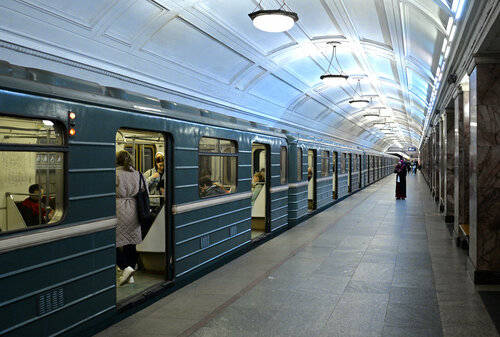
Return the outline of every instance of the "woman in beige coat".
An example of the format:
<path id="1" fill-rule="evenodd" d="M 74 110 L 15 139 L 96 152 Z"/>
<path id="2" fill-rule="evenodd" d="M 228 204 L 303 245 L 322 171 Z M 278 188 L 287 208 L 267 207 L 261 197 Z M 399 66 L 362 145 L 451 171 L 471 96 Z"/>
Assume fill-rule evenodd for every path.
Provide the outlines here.
<path id="1" fill-rule="evenodd" d="M 118 221 L 116 231 L 116 243 L 117 265 L 123 272 L 119 280 L 120 286 L 126 283 L 133 283 L 133 279 L 134 269 L 138 259 L 136 248 L 136 244 L 142 243 L 141 232 L 141 228 L 138 217 L 136 201 L 135 197 L 139 191 L 139 186 L 141 173 L 137 171 L 133 168 L 133 161 L 131 156 L 127 151 L 123 150 L 117 153 L 116 158 L 116 213 Z"/>

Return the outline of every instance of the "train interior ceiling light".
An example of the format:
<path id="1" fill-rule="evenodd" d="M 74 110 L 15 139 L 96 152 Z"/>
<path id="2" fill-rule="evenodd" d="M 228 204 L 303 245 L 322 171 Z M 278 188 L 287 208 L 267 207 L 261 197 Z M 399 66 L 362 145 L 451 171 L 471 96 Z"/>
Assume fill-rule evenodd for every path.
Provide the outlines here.
<path id="1" fill-rule="evenodd" d="M 262 6 L 262 1 L 259 1 L 257 6 L 252 13 L 248 14 L 252 20 L 255 27 L 263 31 L 270 32 L 282 32 L 286 31 L 290 29 L 294 26 L 295 22 L 299 20 L 297 13 L 291 11 L 284 1 L 282 6 L 278 9 L 269 10 L 265 10 Z M 260 9 L 256 11 L 256 9 Z"/>
<path id="2" fill-rule="evenodd" d="M 332 53 L 329 62 L 328 68 L 325 74 L 321 75 L 320 78 L 325 85 L 340 85 L 345 84 L 349 76 L 345 74 L 341 67 L 336 55 L 336 46 L 341 43 L 336 41 L 332 41 L 327 43 L 332 45 Z M 332 66 L 339 73 L 335 74 L 331 74 L 330 69 Z M 335 58 L 338 68 L 332 63 Z"/>

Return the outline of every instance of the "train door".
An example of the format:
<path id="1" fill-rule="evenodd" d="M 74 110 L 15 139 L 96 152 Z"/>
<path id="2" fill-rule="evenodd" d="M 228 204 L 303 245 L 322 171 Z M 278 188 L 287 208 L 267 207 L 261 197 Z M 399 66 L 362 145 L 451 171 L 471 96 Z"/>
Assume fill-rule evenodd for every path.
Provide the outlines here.
<path id="1" fill-rule="evenodd" d="M 370 178 L 371 170 L 370 159 L 370 155 L 366 155 L 366 182 L 369 184 L 371 181 L 371 176 Z"/>
<path id="2" fill-rule="evenodd" d="M 316 209 L 316 172 L 317 162 L 316 150 L 311 150 L 311 148 L 308 152 L 308 210 L 311 211 Z"/>
<path id="3" fill-rule="evenodd" d="M 264 144 L 254 143 L 252 145 L 252 178 L 251 221 L 251 235 L 252 239 L 269 232 L 270 226 L 269 206 L 270 192 L 270 153 L 269 146 Z"/>
<path id="4" fill-rule="evenodd" d="M 118 302 L 143 292 L 147 288 L 173 279 L 173 240 L 169 209 L 166 205 L 171 205 L 171 198 L 166 198 L 170 193 L 172 160 L 166 138 L 163 133 L 129 129 L 119 129 L 116 135 L 116 150 L 118 159 L 120 151 L 126 150 L 132 157 L 134 168 L 142 173 L 144 178 L 144 183 L 148 185 L 150 206 L 153 221 L 150 226 L 141 225 L 141 231 L 132 233 L 127 227 L 127 220 L 137 215 L 135 211 L 131 214 L 127 214 L 127 205 L 134 196 L 125 196 L 125 191 L 129 190 L 135 183 L 131 177 L 120 173 L 117 167 L 117 215 L 118 219 L 117 234 L 117 256 L 116 293 Z M 123 237 L 140 236 L 142 240 L 135 240 L 123 239 Z M 128 224 L 133 227 L 133 221 Z"/>
<path id="5" fill-rule="evenodd" d="M 358 188 L 361 188 L 362 186 L 362 156 L 360 155 L 356 155 L 358 160 L 357 159 L 358 165 Z"/>
<path id="6" fill-rule="evenodd" d="M 333 152 L 332 159 L 332 192 L 333 199 L 337 199 L 337 187 L 338 181 L 337 162 L 338 152 Z"/>
<path id="7" fill-rule="evenodd" d="M 351 193 L 352 191 L 352 164 L 352 154 L 349 153 L 346 160 L 346 165 L 348 172 L 348 193 Z"/>

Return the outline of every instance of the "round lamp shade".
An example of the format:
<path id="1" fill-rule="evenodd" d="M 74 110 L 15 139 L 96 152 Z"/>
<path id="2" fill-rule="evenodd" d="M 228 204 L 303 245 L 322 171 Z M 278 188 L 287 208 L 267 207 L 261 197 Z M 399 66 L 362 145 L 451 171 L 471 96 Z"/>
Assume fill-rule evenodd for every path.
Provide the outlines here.
<path id="1" fill-rule="evenodd" d="M 320 78 L 326 86 L 327 85 L 332 86 L 345 84 L 348 77 L 347 75 L 337 74 L 327 74 L 320 76 Z"/>
<path id="2" fill-rule="evenodd" d="M 363 108 L 367 106 L 368 106 L 369 102 L 368 100 L 360 99 L 354 99 L 349 101 L 349 103 L 355 108 Z"/>
<path id="3" fill-rule="evenodd" d="M 283 32 L 288 30 L 293 27 L 294 24 L 298 19 L 297 13 L 280 10 L 260 10 L 255 12 L 248 14 L 252 20 L 255 27 L 263 31 L 270 32 Z"/>

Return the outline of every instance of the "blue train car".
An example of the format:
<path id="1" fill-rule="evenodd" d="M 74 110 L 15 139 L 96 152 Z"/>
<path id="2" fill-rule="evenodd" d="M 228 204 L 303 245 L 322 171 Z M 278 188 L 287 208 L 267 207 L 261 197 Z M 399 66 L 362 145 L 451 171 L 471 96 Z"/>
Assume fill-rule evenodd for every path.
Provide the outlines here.
<path id="1" fill-rule="evenodd" d="M 0 285 L 3 290 L 0 298 L 0 334 L 8 336 L 89 334 L 113 322 L 129 309 L 157 296 L 162 296 L 263 241 L 270 238 L 387 174 L 392 157 L 379 153 L 366 154 L 361 150 L 324 140 L 298 135 L 207 111 L 47 72 L 0 63 L 0 265 Z M 117 189 L 116 154 L 126 150 L 132 158 L 135 169 L 143 173 L 150 187 L 150 199 L 154 220 L 151 226 L 142 228 L 143 240 L 136 247 L 138 260 L 133 276 L 122 283 L 122 271 L 116 266 Z M 386 158 L 385 170 L 381 165 L 380 158 Z"/>

